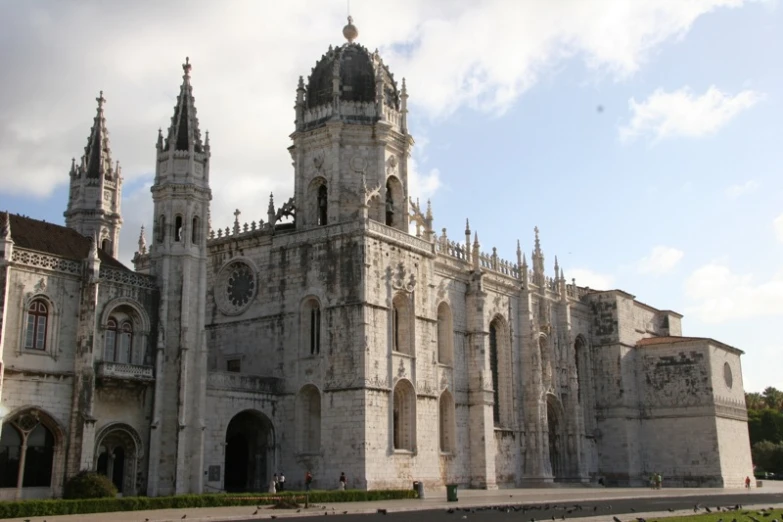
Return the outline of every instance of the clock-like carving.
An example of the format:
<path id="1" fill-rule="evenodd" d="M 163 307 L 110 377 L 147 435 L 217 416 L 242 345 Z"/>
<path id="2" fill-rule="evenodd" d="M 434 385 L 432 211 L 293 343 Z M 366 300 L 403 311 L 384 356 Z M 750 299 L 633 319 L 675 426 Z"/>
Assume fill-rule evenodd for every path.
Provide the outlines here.
<path id="1" fill-rule="evenodd" d="M 219 275 L 215 289 L 216 303 L 221 312 L 227 315 L 238 315 L 247 309 L 256 294 L 257 288 L 257 280 L 254 268 L 248 263 L 241 259 L 237 259 L 224 266 Z"/>

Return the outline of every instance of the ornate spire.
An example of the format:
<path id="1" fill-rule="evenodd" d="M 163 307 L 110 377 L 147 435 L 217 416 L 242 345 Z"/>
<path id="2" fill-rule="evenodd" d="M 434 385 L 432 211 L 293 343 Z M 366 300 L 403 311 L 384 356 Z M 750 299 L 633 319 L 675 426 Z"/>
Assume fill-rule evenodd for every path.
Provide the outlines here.
<path id="1" fill-rule="evenodd" d="M 109 137 L 105 122 L 104 107 L 106 100 L 103 95 L 103 91 L 100 91 L 99 96 L 96 100 L 98 103 L 97 113 L 96 114 L 82 161 L 81 170 L 85 173 L 87 178 L 100 179 L 102 176 L 108 179 L 113 179 L 112 165 Z M 72 162 L 72 172 L 74 165 Z"/>
<path id="2" fill-rule="evenodd" d="M 146 254 L 147 249 L 145 235 L 145 228 L 142 224 L 138 241 L 138 254 L 142 255 Z"/>
<path id="3" fill-rule="evenodd" d="M 273 193 L 270 192 L 270 196 L 268 208 L 268 222 L 273 228 L 275 224 L 275 217 L 276 213 L 274 204 Z"/>
<path id="4" fill-rule="evenodd" d="M 188 56 L 183 66 L 183 80 L 165 146 L 165 150 L 189 151 L 192 145 L 195 152 L 203 152 L 203 146 L 198 124 L 197 112 L 195 107 L 190 80 L 190 73 L 192 66 L 189 61 Z"/>
<path id="5" fill-rule="evenodd" d="M 233 227 L 233 232 L 235 235 L 240 233 L 240 227 L 239 216 L 241 215 L 241 211 L 237 208 L 234 213 L 235 219 Z"/>
<path id="6" fill-rule="evenodd" d="M 532 257 L 534 277 L 534 283 L 542 288 L 544 284 L 544 256 L 540 246 L 539 231 L 537 225 L 534 229 L 535 235 L 535 249 Z"/>

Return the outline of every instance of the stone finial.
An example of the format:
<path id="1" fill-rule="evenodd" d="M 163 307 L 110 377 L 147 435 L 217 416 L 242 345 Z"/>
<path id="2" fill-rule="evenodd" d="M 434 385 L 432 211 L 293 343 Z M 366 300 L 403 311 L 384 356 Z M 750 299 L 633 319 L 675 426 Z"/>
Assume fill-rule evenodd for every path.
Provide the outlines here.
<path id="1" fill-rule="evenodd" d="M 298 83 L 297 90 L 300 91 L 304 92 L 305 91 L 305 87 L 304 83 L 303 76 L 300 75 L 298 81 Z"/>
<path id="2" fill-rule="evenodd" d="M 98 110 L 102 112 L 103 106 L 105 104 L 106 100 L 103 95 L 102 89 L 99 93 L 99 97 L 95 99 L 98 103 Z"/>
<path id="3" fill-rule="evenodd" d="M 145 228 L 142 224 L 138 241 L 138 254 L 142 255 L 146 254 L 147 248 L 145 234 Z"/>
<path id="4" fill-rule="evenodd" d="M 539 229 L 536 225 L 534 228 L 535 238 L 535 250 L 536 254 L 541 252 L 539 234 Z"/>
<path id="5" fill-rule="evenodd" d="M 344 26 L 343 31 L 343 35 L 349 43 L 353 43 L 354 40 L 358 37 L 359 33 L 357 27 L 353 23 L 353 18 L 349 15 L 347 18 L 348 24 Z"/>
<path id="6" fill-rule="evenodd" d="M 157 140 L 156 145 L 157 150 L 160 151 L 163 149 L 164 144 L 163 140 L 162 129 L 159 127 Z"/>
<path id="7" fill-rule="evenodd" d="M 210 141 L 209 130 L 206 130 L 205 133 L 205 148 L 209 149 L 210 145 Z"/>
<path id="8" fill-rule="evenodd" d="M 527 272 L 528 266 L 525 253 L 522 253 L 522 263 L 521 265 Z"/>
<path id="9" fill-rule="evenodd" d="M 0 236 L 5 240 L 11 240 L 11 232 L 10 215 L 8 211 L 6 211 L 2 219 L 2 225 L 0 228 Z"/>
<path id="10" fill-rule="evenodd" d="M 554 272 L 556 278 L 558 276 L 560 271 L 558 261 L 557 256 L 555 256 L 554 263 Z"/>
<path id="11" fill-rule="evenodd" d="M 241 213 L 240 209 L 236 209 L 234 213 L 235 219 L 233 227 L 233 232 L 235 235 L 239 233 L 240 229 L 239 215 L 240 217 Z"/>
<path id="12" fill-rule="evenodd" d="M 268 208 L 268 221 L 270 225 L 274 228 L 275 222 L 275 208 L 274 204 L 273 193 L 270 192 L 270 196 Z"/>
<path id="13" fill-rule="evenodd" d="M 189 78 L 190 76 L 190 72 L 192 68 L 192 64 L 190 64 L 189 59 L 187 56 L 185 62 L 182 66 L 184 72 L 184 76 L 185 78 Z"/>

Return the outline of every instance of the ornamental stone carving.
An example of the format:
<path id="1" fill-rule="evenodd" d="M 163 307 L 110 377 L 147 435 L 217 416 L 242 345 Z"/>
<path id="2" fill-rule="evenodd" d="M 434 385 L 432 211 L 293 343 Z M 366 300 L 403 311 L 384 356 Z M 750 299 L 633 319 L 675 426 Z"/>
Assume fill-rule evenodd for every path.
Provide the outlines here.
<path id="1" fill-rule="evenodd" d="M 238 315 L 245 311 L 250 305 L 256 294 L 258 284 L 255 270 L 247 261 L 240 259 L 235 259 L 223 267 L 218 276 L 214 292 L 217 306 L 224 315 Z"/>

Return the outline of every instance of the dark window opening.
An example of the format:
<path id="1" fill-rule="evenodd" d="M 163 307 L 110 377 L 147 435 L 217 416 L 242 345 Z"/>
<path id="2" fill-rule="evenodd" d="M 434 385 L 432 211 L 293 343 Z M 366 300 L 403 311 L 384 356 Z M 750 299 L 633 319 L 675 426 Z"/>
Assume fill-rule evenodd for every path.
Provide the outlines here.
<path id="1" fill-rule="evenodd" d="M 226 361 L 226 368 L 228 372 L 240 373 L 241 371 L 241 359 L 232 359 Z"/>
<path id="2" fill-rule="evenodd" d="M 327 189 L 326 185 L 321 185 L 318 190 L 317 205 L 317 214 L 318 216 L 317 221 L 317 225 L 322 226 L 327 225 L 328 211 L 328 198 Z"/>
<path id="3" fill-rule="evenodd" d="M 200 244 L 200 238 L 199 219 L 197 216 L 193 218 L 192 223 L 191 241 L 194 246 Z"/>
<path id="4" fill-rule="evenodd" d="M 312 356 L 320 353 L 320 329 L 321 315 L 320 308 L 316 307 L 311 308 L 310 327 L 310 352 Z"/>
<path id="5" fill-rule="evenodd" d="M 181 216 L 177 216 L 175 222 L 175 236 L 174 240 L 178 242 L 182 240 L 182 225 L 183 221 Z"/>
<path id="6" fill-rule="evenodd" d="M 385 221 L 387 226 L 393 226 L 395 213 L 394 208 L 394 199 L 393 199 L 391 183 L 387 181 L 386 190 L 386 217 Z"/>
<path id="7" fill-rule="evenodd" d="M 498 368 L 497 328 L 494 323 L 490 325 L 489 339 L 490 347 L 490 365 L 492 381 L 493 397 L 493 418 L 495 425 L 499 425 L 500 421 L 500 409 L 499 390 L 498 381 L 499 381 Z"/>

